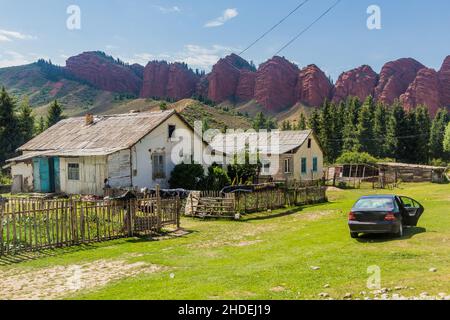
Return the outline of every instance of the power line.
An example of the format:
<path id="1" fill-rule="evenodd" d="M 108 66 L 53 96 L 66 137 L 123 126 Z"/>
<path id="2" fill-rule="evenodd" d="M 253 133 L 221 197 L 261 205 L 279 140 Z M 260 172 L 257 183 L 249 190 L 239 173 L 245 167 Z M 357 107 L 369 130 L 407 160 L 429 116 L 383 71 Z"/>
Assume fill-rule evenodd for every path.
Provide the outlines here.
<path id="1" fill-rule="evenodd" d="M 247 47 L 238 54 L 240 56 L 243 54 L 264 38 L 279 26 L 308 2 L 310 0 L 306 0 L 302 2 L 277 23 L 253 42 Z"/>
<path id="2" fill-rule="evenodd" d="M 275 55 L 278 55 L 293 43 L 305 33 L 313 26 L 318 22 L 331 11 L 343 0 L 338 0 L 323 13 L 316 19 L 292 39 L 278 51 Z"/>

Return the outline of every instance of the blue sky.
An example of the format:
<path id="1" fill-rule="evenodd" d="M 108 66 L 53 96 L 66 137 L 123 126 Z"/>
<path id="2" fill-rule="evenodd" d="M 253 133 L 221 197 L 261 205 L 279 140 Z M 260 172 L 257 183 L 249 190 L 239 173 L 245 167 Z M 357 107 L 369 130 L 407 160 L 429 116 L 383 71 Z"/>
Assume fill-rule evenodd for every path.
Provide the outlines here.
<path id="1" fill-rule="evenodd" d="M 216 60 L 232 52 L 239 52 L 299 4 L 301 0 L 233 0 L 171 0 L 167 1 L 157 0 L 0 0 L 0 67 L 32 62 L 41 57 L 63 65 L 67 57 L 84 51 L 101 50 L 127 61 L 145 64 L 148 60 L 161 59 L 186 62 L 192 67 L 208 70 Z M 444 0 L 423 1 L 415 0 L 343 0 L 340 4 L 281 54 L 301 67 L 314 62 L 335 79 L 342 72 L 363 64 L 369 64 L 378 72 L 385 62 L 403 57 L 413 57 L 430 67 L 438 69 L 446 56 L 450 54 L 450 1 Z M 258 64 L 273 56 L 281 47 L 328 8 L 336 0 L 311 0 L 295 14 L 268 36 L 242 56 Z M 68 5 L 78 5 L 81 10 L 81 30 L 70 30 L 65 26 L 68 16 L 66 12 Z M 381 10 L 382 30 L 368 30 L 366 23 L 368 17 L 367 8 L 371 5 L 378 5 Z"/>

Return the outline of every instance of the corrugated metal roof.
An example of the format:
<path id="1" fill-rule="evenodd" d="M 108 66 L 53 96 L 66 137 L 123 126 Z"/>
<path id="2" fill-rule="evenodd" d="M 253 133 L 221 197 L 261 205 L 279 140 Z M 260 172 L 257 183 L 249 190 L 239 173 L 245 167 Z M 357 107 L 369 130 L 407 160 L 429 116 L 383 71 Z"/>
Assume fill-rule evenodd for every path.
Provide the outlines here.
<path id="1" fill-rule="evenodd" d="M 307 139 L 312 133 L 311 129 L 304 131 L 286 131 L 258 132 L 243 132 L 222 134 L 215 136 L 210 144 L 212 148 L 216 151 L 222 152 L 229 155 L 244 152 L 247 146 L 253 152 L 258 152 L 264 154 L 284 154 L 294 150 L 302 146 Z"/>
<path id="2" fill-rule="evenodd" d="M 91 155 L 105 155 L 129 148 L 138 142 L 176 112 L 174 111 L 165 111 L 163 112 L 155 112 L 135 113 L 104 116 L 95 116 L 93 124 L 87 126 L 85 117 L 70 118 L 61 121 L 27 143 L 18 149 L 20 151 L 53 151 L 55 156 L 60 155 L 74 156 Z"/>

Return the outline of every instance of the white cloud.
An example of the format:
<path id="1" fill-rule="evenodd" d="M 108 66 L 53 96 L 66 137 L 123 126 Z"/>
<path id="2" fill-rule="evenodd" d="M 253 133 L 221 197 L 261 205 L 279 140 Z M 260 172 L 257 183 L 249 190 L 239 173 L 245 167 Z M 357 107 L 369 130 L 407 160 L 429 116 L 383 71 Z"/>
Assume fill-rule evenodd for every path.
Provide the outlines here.
<path id="1" fill-rule="evenodd" d="M 239 49 L 218 45 L 214 45 L 210 47 L 204 47 L 199 45 L 189 44 L 184 46 L 182 51 L 171 54 L 163 53 L 160 54 L 142 53 L 134 55 L 132 59 L 130 59 L 132 63 L 138 63 L 144 65 L 153 60 L 165 60 L 169 62 L 184 62 L 193 68 L 197 68 L 205 70 L 209 70 L 220 58 L 226 55 L 239 50 Z"/>
<path id="2" fill-rule="evenodd" d="M 36 38 L 30 35 L 20 33 L 20 32 L 1 29 L 0 30 L 0 42 L 10 42 L 14 40 L 27 40 L 34 39 Z"/>
<path id="3" fill-rule="evenodd" d="M 237 9 L 235 8 L 229 8 L 231 9 L 226 9 L 221 16 L 213 20 L 207 22 L 207 23 L 203 26 L 207 28 L 218 27 L 224 25 L 225 23 L 226 22 L 238 16 L 239 14 Z"/>
<path id="4" fill-rule="evenodd" d="M 154 6 L 156 8 L 161 12 L 165 14 L 170 13 L 180 13 L 181 11 L 180 7 L 176 6 L 167 7 L 161 6 L 156 6 L 158 5 Z"/>
<path id="5" fill-rule="evenodd" d="M 2 54 L 0 54 L 0 68 L 15 66 L 16 66 L 27 64 L 32 62 L 25 56 L 17 52 L 13 51 L 7 51 Z"/>

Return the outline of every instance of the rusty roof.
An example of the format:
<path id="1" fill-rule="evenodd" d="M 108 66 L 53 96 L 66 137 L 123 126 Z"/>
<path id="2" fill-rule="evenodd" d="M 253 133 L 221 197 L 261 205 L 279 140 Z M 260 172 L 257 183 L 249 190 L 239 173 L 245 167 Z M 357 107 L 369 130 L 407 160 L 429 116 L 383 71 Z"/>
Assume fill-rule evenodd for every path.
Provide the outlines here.
<path id="1" fill-rule="evenodd" d="M 128 149 L 137 143 L 143 138 L 150 133 L 166 120 L 177 112 L 173 111 L 133 113 L 113 115 L 95 116 L 93 124 L 87 125 L 85 117 L 68 118 L 59 122 L 42 133 L 18 149 L 18 151 L 49 151 L 53 154 L 80 155 L 107 155 L 122 150 Z"/>

